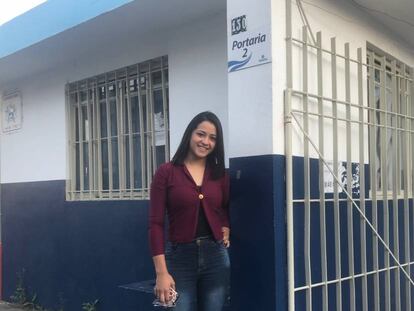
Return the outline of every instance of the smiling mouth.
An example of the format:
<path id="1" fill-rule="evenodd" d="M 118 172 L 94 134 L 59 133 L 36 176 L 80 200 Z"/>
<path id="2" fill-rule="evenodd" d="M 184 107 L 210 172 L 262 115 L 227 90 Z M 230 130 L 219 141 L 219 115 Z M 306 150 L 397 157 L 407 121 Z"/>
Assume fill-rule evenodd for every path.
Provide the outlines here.
<path id="1" fill-rule="evenodd" d="M 198 146 L 198 148 L 202 150 L 207 151 L 209 150 L 209 148 L 202 146 Z"/>

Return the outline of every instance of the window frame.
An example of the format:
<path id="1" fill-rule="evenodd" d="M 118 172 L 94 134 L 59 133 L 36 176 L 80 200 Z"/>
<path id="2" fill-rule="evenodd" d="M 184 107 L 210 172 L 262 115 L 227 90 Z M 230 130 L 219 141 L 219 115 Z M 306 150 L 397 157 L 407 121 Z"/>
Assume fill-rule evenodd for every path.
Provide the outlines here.
<path id="1" fill-rule="evenodd" d="M 66 113 L 68 137 L 68 167 L 69 177 L 66 183 L 66 200 L 93 200 L 148 199 L 153 174 L 159 165 L 169 160 L 169 115 L 168 56 L 163 56 L 78 81 L 66 83 Z"/>
<path id="2" fill-rule="evenodd" d="M 374 111 L 375 115 L 375 122 L 370 112 L 369 119 L 370 124 L 375 124 L 375 150 L 381 149 L 381 154 L 376 153 L 374 157 L 369 157 L 370 159 L 375 158 L 375 163 L 369 163 L 377 167 L 376 172 L 377 179 L 371 182 L 371 191 L 374 184 L 375 184 L 377 196 L 381 197 L 385 195 L 391 199 L 395 190 L 398 198 L 403 198 L 405 189 L 408 189 L 408 196 L 413 197 L 413 165 L 412 161 L 407 161 L 408 168 L 404 166 L 403 144 L 409 143 L 405 148 L 409 154 L 405 155 L 409 158 L 414 155 L 414 136 L 406 129 L 414 130 L 414 110 L 412 97 L 413 87 L 412 74 L 413 70 L 408 66 L 391 55 L 371 45 L 367 46 L 367 79 L 368 101 L 370 109 Z M 398 162 L 395 166 L 391 159 L 390 163 L 392 164 L 391 172 L 396 166 L 396 185 L 394 190 L 388 184 L 394 184 L 392 180 L 393 176 L 389 176 L 387 171 L 387 190 L 384 192 L 381 173 L 378 167 L 381 168 L 382 144 L 383 130 L 387 131 L 386 138 L 389 133 L 397 132 L 395 146 L 391 149 L 393 157 Z M 404 171 L 408 171 L 407 185 L 404 185 Z M 404 134 L 411 134 L 405 143 L 404 140 Z M 408 122 L 404 130 L 403 126 L 403 122 Z M 386 112 L 380 111 L 385 109 L 381 105 L 385 105 Z M 388 96 L 391 100 L 388 104 Z M 388 161 L 388 153 L 385 157 Z M 377 82 L 377 72 L 379 80 Z M 370 100 L 371 96 L 375 100 Z M 384 122 L 384 117 L 388 118 Z M 375 93 L 377 89 L 379 94 Z M 389 119 L 391 117 L 391 126 Z M 384 97 L 383 101 L 380 97 Z"/>

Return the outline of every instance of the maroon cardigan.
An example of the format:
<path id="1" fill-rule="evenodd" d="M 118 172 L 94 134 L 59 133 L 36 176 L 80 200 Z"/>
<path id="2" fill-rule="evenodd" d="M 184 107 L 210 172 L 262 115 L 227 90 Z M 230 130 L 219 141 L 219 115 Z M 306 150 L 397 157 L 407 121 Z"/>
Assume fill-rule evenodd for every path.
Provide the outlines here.
<path id="1" fill-rule="evenodd" d="M 223 239 L 222 226 L 229 227 L 229 179 L 227 174 L 216 180 L 211 179 L 211 171 L 206 167 L 200 192 L 190 173 L 184 165 L 174 165 L 170 162 L 164 164 L 159 167 L 155 174 L 151 185 L 150 200 L 149 227 L 149 240 L 152 256 L 164 254 L 164 241 L 165 215 L 167 212 L 169 225 L 169 238 L 170 242 L 183 243 L 191 242 L 195 237 L 198 220 L 198 211 L 202 203 L 207 220 L 210 226 L 215 239 L 219 241 Z"/>

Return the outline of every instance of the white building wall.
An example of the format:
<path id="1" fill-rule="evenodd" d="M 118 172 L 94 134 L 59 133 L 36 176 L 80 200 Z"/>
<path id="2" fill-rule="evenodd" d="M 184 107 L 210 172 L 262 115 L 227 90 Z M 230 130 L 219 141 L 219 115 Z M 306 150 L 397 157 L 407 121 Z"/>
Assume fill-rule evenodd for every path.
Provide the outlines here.
<path id="1" fill-rule="evenodd" d="M 221 118 L 225 132 L 227 134 L 227 104 L 226 39 L 226 17 L 224 13 L 206 17 L 201 20 L 166 31 L 153 32 L 145 36 L 134 34 L 134 30 L 126 34 L 115 37 L 108 37 L 108 41 L 91 45 L 88 54 L 74 59 L 68 54 L 68 62 L 47 72 L 39 73 L 19 81 L 10 82 L 0 90 L 0 94 L 9 90 L 17 89 L 21 92 L 23 100 L 23 128 L 15 133 L 1 135 L 1 182 L 6 183 L 66 179 L 68 175 L 67 160 L 67 145 L 65 103 L 65 84 L 167 54 L 169 58 L 171 153 L 176 149 L 184 129 L 188 122 L 196 113 L 206 110 L 211 110 Z"/>
<path id="2" fill-rule="evenodd" d="M 316 37 L 316 32 L 322 31 L 322 46 L 329 50 L 331 45 L 330 41 L 331 37 L 336 37 L 338 54 L 344 55 L 344 43 L 350 42 L 351 58 L 357 59 L 357 48 L 361 47 L 363 52 L 363 60 L 366 61 L 366 48 L 368 42 L 374 45 L 408 65 L 414 67 L 413 47 L 408 46 L 399 36 L 389 31 L 363 11 L 350 2 L 335 0 L 310 0 L 302 3 L 311 27 Z M 285 46 L 285 1 L 272 1 L 273 27 L 273 95 L 274 116 L 273 133 L 273 153 L 278 154 L 284 154 L 283 91 L 286 87 Z M 293 89 L 302 90 L 302 58 L 301 51 L 296 45 L 294 49 L 293 62 Z M 302 39 L 302 28 L 303 24 L 296 3 L 292 1 L 293 38 Z M 316 57 L 311 56 L 309 60 L 309 92 L 317 94 L 317 84 Z M 325 55 L 323 72 L 324 80 L 324 96 L 331 97 L 331 77 L 330 58 Z M 344 62 L 338 59 L 338 99 L 345 100 Z M 294 134 L 293 155 L 303 155 L 303 149 L 302 134 L 294 122 Z M 351 65 L 351 101 L 357 104 L 357 66 Z M 310 133 L 317 143 L 318 135 L 316 121 L 310 124 Z M 332 144 L 331 131 L 327 130 L 325 134 L 325 144 Z M 345 124 L 340 131 L 339 136 L 339 142 L 345 142 Z M 340 145 L 339 155 L 340 159 L 345 159 L 345 144 Z M 367 83 L 363 82 L 364 100 L 367 106 Z M 353 161 L 358 159 L 358 149 L 353 147 L 352 154 Z M 326 158 L 332 158 L 332 150 L 326 149 L 325 154 Z M 327 113 L 332 109 L 327 102 L 324 108 Z M 357 127 L 352 128 L 352 135 L 358 135 Z M 292 104 L 301 107 L 301 101 L 297 100 Z M 315 151 L 311 150 L 311 157 L 318 157 Z M 367 159 L 368 149 L 366 153 L 365 159 Z M 366 68 L 363 73 L 366 75 Z"/>
<path id="3" fill-rule="evenodd" d="M 170 87 L 169 93 L 170 97 L 170 144 L 172 156 L 179 144 L 183 133 L 190 120 L 199 112 L 207 110 L 214 112 L 221 120 L 224 132 L 225 147 L 228 147 L 228 140 L 227 69 L 226 23 L 225 11 L 223 15 L 206 17 L 206 21 L 202 21 L 196 24 L 192 23 L 184 25 L 173 31 L 169 40 L 169 57 L 170 79 L 169 83 Z"/>
<path id="4" fill-rule="evenodd" d="M 229 74 L 226 67 L 226 23 L 245 6 L 253 5 L 248 1 L 227 0 L 227 12 L 184 24 L 173 29 L 163 30 L 146 35 L 130 33 L 108 38 L 107 42 L 94 43 L 88 53 L 75 59 L 68 56 L 69 61 L 51 70 L 27 77 L 23 80 L 11 82 L 0 92 L 16 89 L 21 91 L 23 99 L 23 127 L 19 132 L 1 135 L 1 182 L 6 183 L 14 182 L 67 179 L 66 142 L 66 125 L 64 93 L 64 84 L 162 55 L 168 55 L 170 66 L 170 109 L 171 153 L 178 146 L 183 130 L 193 115 L 204 110 L 212 110 L 221 118 L 225 134 L 225 143 L 228 156 L 233 157 L 266 154 L 284 154 L 284 112 L 283 92 L 286 87 L 285 21 L 285 1 L 262 1 L 260 14 L 268 14 L 267 9 L 271 10 L 272 20 L 272 63 Z M 351 56 L 356 59 L 356 48 L 362 47 L 365 56 L 367 41 L 411 66 L 414 66 L 413 47 L 407 46 L 405 42 L 358 8 L 344 1 L 310 0 L 302 3 L 314 33 L 322 30 L 324 47 L 329 48 L 331 37 L 336 36 L 338 52 L 342 54 L 345 41 L 351 44 Z M 295 49 L 293 61 L 294 88 L 301 89 L 301 57 L 299 49 Z M 296 4 L 292 2 L 294 37 L 301 38 L 302 22 Z M 324 69 L 324 96 L 331 97 L 329 61 Z M 316 93 L 316 66 L 314 61 L 310 66 L 309 90 Z M 302 143 L 297 131 L 293 149 L 295 155 L 303 155 Z M 344 99 L 343 72 L 338 75 L 338 94 L 340 99 Z M 356 102 L 356 92 L 351 93 L 352 102 Z M 311 130 L 312 136 L 316 137 L 316 125 Z M 344 158 L 345 148 L 341 148 L 340 158 Z M 357 150 L 353 147 L 353 157 L 357 159 Z M 366 105 L 366 84 L 364 83 L 364 99 Z M 325 140 L 331 141 L 329 130 Z M 354 90 L 357 79 L 353 79 L 352 86 Z M 355 67 L 350 73 L 355 77 Z M 344 140 L 343 130 L 339 140 Z"/>

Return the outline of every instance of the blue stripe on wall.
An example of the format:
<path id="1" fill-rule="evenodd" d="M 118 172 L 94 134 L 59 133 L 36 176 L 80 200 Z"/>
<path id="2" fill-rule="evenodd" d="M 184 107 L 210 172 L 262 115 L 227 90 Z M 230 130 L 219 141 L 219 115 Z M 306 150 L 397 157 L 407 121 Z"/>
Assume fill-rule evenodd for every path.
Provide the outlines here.
<path id="1" fill-rule="evenodd" d="M 57 308 L 61 300 L 66 310 L 80 310 L 82 303 L 99 299 L 99 310 L 104 311 L 152 310 L 151 305 L 152 296 L 118 289 L 119 285 L 153 278 L 153 269 L 147 245 L 147 219 L 148 201 L 113 201 L 65 202 L 65 181 L 2 184 L 4 263 L 4 297 L 10 297 L 16 288 L 17 280 L 16 273 L 25 268 L 25 284 L 30 294 L 36 294 L 42 306 Z M 252 310 L 286 310 L 286 244 L 284 166 L 284 156 L 261 156 L 232 159 L 230 167 L 231 184 L 232 258 L 232 304 L 230 309 L 235 311 Z M 237 171 L 242 172 L 237 179 Z"/>
<path id="2" fill-rule="evenodd" d="M 101 299 L 99 310 L 150 310 L 151 296 L 118 290 L 119 285 L 153 278 L 153 270 L 147 244 L 147 201 L 65 202 L 65 181 L 42 182 L 2 185 L 2 219 L 4 259 L 4 298 L 12 295 L 17 284 L 16 273 L 25 268 L 25 283 L 30 293 L 37 294 L 41 303 L 47 307 L 57 307 L 60 299 L 64 301 L 65 310 L 79 310 L 83 302 Z M 270 155 L 230 159 L 231 188 L 232 256 L 232 311 L 254 310 L 287 310 L 286 250 L 284 156 Z M 295 286 L 304 285 L 304 212 L 303 203 L 294 203 L 295 263 Z M 321 281 L 321 269 L 319 219 L 319 205 L 312 202 L 311 227 L 311 264 L 313 282 Z M 333 204 L 327 201 L 326 214 L 328 279 L 335 279 L 335 250 Z M 347 252 L 348 230 L 346 202 L 341 202 L 340 206 L 342 278 L 348 276 L 348 264 L 350 259 Z M 360 215 L 355 209 L 353 215 L 355 273 L 361 272 Z M 402 200 L 398 200 L 398 209 L 400 260 L 405 261 L 403 229 L 404 216 Z M 304 159 L 296 157 L 294 161 L 295 174 L 294 193 L 298 199 L 303 188 L 303 172 L 300 180 L 300 163 Z M 373 234 L 367 227 L 367 269 L 373 270 Z M 343 309 L 349 309 L 350 282 L 345 280 L 342 284 Z M 337 310 L 335 283 L 328 286 L 329 310 Z M 314 310 L 321 310 L 322 290 L 317 288 L 311 292 Z M 377 208 L 379 234 L 384 235 L 383 203 L 379 200 Z M 368 276 L 368 297 L 369 311 L 374 309 L 373 293 L 374 276 Z M 295 294 L 296 310 L 305 310 L 305 295 L 303 290 Z M 355 283 L 357 309 L 362 305 L 361 282 L 358 278 Z M 410 237 L 414 236 L 414 211 L 412 199 L 409 208 Z M 386 273 L 380 272 L 380 301 L 383 308 L 385 295 L 383 281 Z M 393 239 L 393 202 L 389 201 L 389 228 Z M 379 267 L 384 268 L 384 248 L 379 245 Z M 366 201 L 366 214 L 372 220 L 372 204 Z M 317 172 L 318 160 L 311 160 L 311 172 Z M 410 241 L 410 255 L 414 259 L 414 237 Z M 401 287 L 405 289 L 406 281 L 401 274 Z M 394 305 L 396 292 L 392 288 L 391 296 Z M 393 271 L 391 275 L 391 284 L 395 284 Z M 414 278 L 414 264 L 410 273 Z M 401 308 L 406 308 L 403 298 Z M 414 289 L 410 290 L 414 301 Z M 317 184 L 317 177 L 313 182 Z"/>
<path id="3" fill-rule="evenodd" d="M 4 57 L 43 40 L 95 17 L 132 1 L 133 0 L 107 0 L 103 1 L 89 0 L 76 1 L 70 0 L 48 0 L 48 1 L 18 17 L 0 26 L 0 58 Z"/>
<path id="4" fill-rule="evenodd" d="M 48 181 L 44 182 L 9 184 L 2 185 L 2 226 L 4 255 L 3 268 L 4 298 L 8 299 L 14 293 L 17 283 L 16 273 L 25 270 L 24 283 L 30 296 L 36 294 L 40 303 L 47 308 L 58 308 L 61 302 L 67 310 L 81 310 L 82 303 L 100 299 L 99 310 L 150 310 L 151 296 L 144 294 L 135 294 L 134 306 L 130 308 L 123 306 L 127 293 L 117 289 L 119 285 L 153 278 L 153 270 L 147 242 L 147 219 L 148 201 L 65 202 L 65 181 Z"/>
<path id="5" fill-rule="evenodd" d="M 339 203 L 340 221 L 340 241 L 335 241 L 334 228 L 334 207 L 333 202 L 326 202 L 325 209 L 326 214 L 327 258 L 327 266 L 328 280 L 336 280 L 335 261 L 335 245 L 340 243 L 341 257 L 341 278 L 349 277 L 349 261 L 354 260 L 354 271 L 357 275 L 362 271 L 361 262 L 361 245 L 360 241 L 361 233 L 360 225 L 361 219 L 359 212 L 353 207 L 353 226 L 354 258 L 349 258 L 348 249 L 348 232 L 349 228 L 347 214 L 348 209 L 346 200 Z M 294 203 L 294 210 L 295 287 L 305 286 L 304 247 L 305 236 L 304 229 L 304 203 Z M 322 281 L 321 269 L 320 216 L 319 202 L 311 202 L 310 254 L 312 283 L 317 283 Z M 293 163 L 294 187 L 293 191 L 295 199 L 303 199 L 304 193 L 304 181 L 303 168 L 304 159 L 300 157 L 293 157 Z M 399 232 L 399 261 L 405 264 L 404 239 L 404 210 L 403 200 L 399 199 L 397 208 Z M 319 164 L 317 159 L 310 159 L 311 198 L 319 199 L 318 181 L 318 170 Z M 367 271 L 373 270 L 373 252 L 374 234 L 366 225 L 366 239 Z M 388 203 L 390 248 L 394 250 L 394 202 L 390 199 Z M 381 237 L 384 238 L 384 201 L 378 200 L 376 211 L 378 216 L 378 231 Z M 346 280 L 342 282 L 342 309 L 349 310 L 350 288 L 350 281 Z M 374 276 L 370 275 L 368 279 L 368 310 L 374 310 Z M 322 294 L 321 288 L 312 288 L 312 305 L 315 310 L 321 310 Z M 362 281 L 360 277 L 355 280 L 356 296 L 356 310 L 362 310 Z M 379 272 L 380 286 L 380 310 L 385 310 L 385 272 Z M 329 310 L 336 310 L 336 284 L 328 285 L 328 296 Z M 390 272 L 391 309 L 396 309 L 395 269 Z M 305 291 L 298 291 L 295 295 L 296 310 L 306 310 L 306 298 Z M 383 269 L 385 265 L 385 258 L 386 250 L 379 241 L 378 252 L 379 269 Z M 370 184 L 369 175 L 369 165 L 365 165 L 366 186 L 365 190 L 366 198 L 369 197 Z M 410 223 L 410 236 L 413 237 L 413 218 L 414 212 L 411 198 L 409 203 Z M 371 222 L 373 212 L 372 201 L 366 200 L 366 216 Z M 405 288 L 407 281 L 401 272 L 400 275 L 401 289 Z M 410 238 L 410 244 L 411 258 L 414 258 L 414 239 Z M 406 310 L 404 297 L 401 297 L 401 309 Z M 353 163 L 351 168 L 355 174 L 357 164 Z M 359 194 L 353 190 L 353 198 L 359 198 Z M 332 194 L 325 194 L 325 198 L 333 198 Z M 390 257 L 390 265 L 396 264 Z M 341 193 L 340 197 L 345 199 L 345 194 Z"/>
<path id="6" fill-rule="evenodd" d="M 231 191 L 232 255 L 232 310 L 243 311 L 287 310 L 286 250 L 285 203 L 284 167 L 285 163 L 285 156 L 273 155 L 251 157 L 235 158 L 230 160 Z"/>

